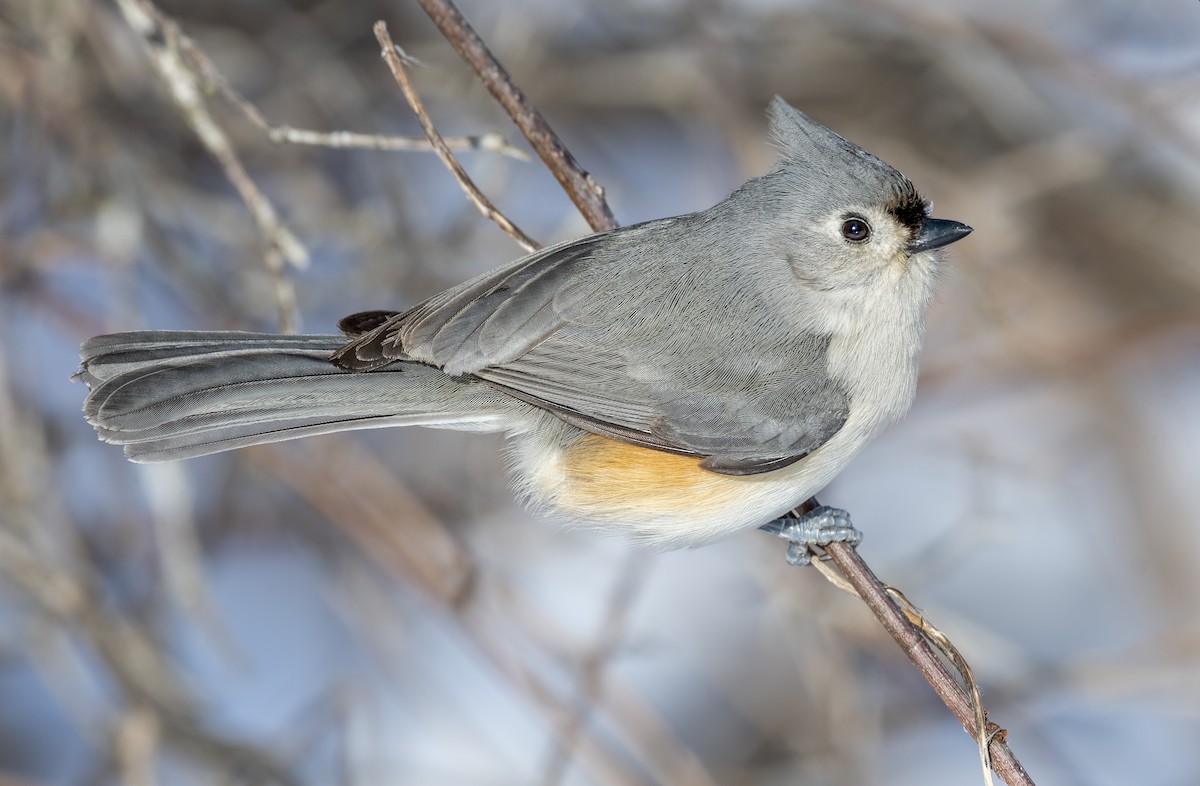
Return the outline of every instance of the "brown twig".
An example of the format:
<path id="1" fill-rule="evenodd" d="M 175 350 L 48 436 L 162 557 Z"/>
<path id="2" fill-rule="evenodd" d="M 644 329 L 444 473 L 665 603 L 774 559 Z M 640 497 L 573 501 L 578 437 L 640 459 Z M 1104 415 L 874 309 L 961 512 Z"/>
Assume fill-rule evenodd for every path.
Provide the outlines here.
<path id="1" fill-rule="evenodd" d="M 587 171 L 583 169 L 479 36 L 451 0 L 417 0 L 444 36 L 476 73 L 492 95 L 505 110 L 577 207 L 594 231 L 606 231 L 617 227 L 617 222 L 604 197 L 604 192 Z"/>
<path id="2" fill-rule="evenodd" d="M 374 26 L 374 33 L 382 48 L 382 54 L 403 94 L 416 115 L 426 135 L 438 156 L 451 172 L 470 200 L 484 216 L 495 223 L 516 242 L 529 252 L 539 249 L 541 245 L 529 237 L 497 209 L 494 205 L 477 187 L 454 156 L 433 123 L 410 80 L 405 69 L 401 50 L 393 43 L 385 22 L 379 21 Z"/>
<path id="3" fill-rule="evenodd" d="M 331 147 L 413 152 L 433 152 L 434 148 L 427 138 L 367 134 L 345 131 L 322 132 L 283 125 L 273 126 L 258 108 L 233 87 L 203 50 L 187 37 L 181 37 L 180 48 L 194 70 L 203 80 L 204 92 L 219 94 L 252 124 L 266 134 L 272 142 Z M 521 161 L 528 161 L 530 157 L 526 152 L 512 146 L 498 133 L 443 138 L 451 150 L 474 150 L 498 153 Z"/>
<path id="4" fill-rule="evenodd" d="M 884 585 L 875 575 L 853 546 L 843 543 L 829 544 L 826 550 L 846 579 L 946 705 L 972 736 L 986 735 L 992 768 L 1011 786 L 1033 786 L 1033 782 L 1007 744 L 1005 730 L 988 722 L 984 730 L 979 729 L 972 703 L 958 682 L 943 665 L 923 635 L 913 625 Z"/>
<path id="5" fill-rule="evenodd" d="M 211 115 L 204 100 L 200 77 L 184 59 L 183 51 L 199 51 L 182 33 L 177 24 L 165 15 L 149 0 L 116 0 L 127 25 L 140 37 L 156 70 L 169 88 L 172 99 L 199 140 L 221 167 L 248 209 L 265 244 L 264 261 L 275 282 L 280 329 L 284 332 L 295 332 L 299 322 L 294 288 L 285 273 L 284 262 L 301 269 L 308 265 L 309 258 L 307 249 L 283 222 L 271 201 L 266 197 L 246 171 L 226 133 Z"/>
<path id="6" fill-rule="evenodd" d="M 935 626 L 904 594 L 894 587 L 886 586 L 888 593 L 895 600 L 910 623 L 949 660 L 961 677 L 967 693 L 975 728 L 974 736 L 979 750 L 980 762 L 986 786 L 993 786 L 993 766 L 989 747 L 992 736 L 1006 735 L 1005 731 L 996 726 L 994 730 L 989 727 L 980 689 L 969 663 L 947 635 Z"/>

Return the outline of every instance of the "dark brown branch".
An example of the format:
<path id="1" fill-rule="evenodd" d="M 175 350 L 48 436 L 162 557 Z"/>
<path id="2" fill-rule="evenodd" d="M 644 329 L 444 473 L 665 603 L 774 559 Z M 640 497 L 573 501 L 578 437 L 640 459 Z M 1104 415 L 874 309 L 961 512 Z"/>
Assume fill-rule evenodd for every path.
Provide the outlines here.
<path id="1" fill-rule="evenodd" d="M 400 50 L 393 44 L 385 22 L 379 21 L 374 26 L 374 33 L 382 48 L 382 54 L 403 94 L 416 115 L 435 152 L 446 166 L 480 212 L 495 223 L 516 242 L 530 253 L 541 246 L 529 237 L 501 212 L 494 205 L 477 187 L 454 156 L 433 123 L 410 80 L 405 69 Z"/>
<path id="2" fill-rule="evenodd" d="M 973 736 L 978 737 L 980 732 L 971 702 L 957 680 L 950 674 L 924 637 L 910 622 L 900 607 L 853 546 L 836 542 L 825 548 L 849 583 L 963 726 Z M 988 750 L 993 768 L 1010 786 L 1035 786 L 1033 782 L 1007 744 L 1005 731 L 993 723 L 987 723 Z"/>
<path id="3" fill-rule="evenodd" d="M 577 162 L 543 117 L 513 80 L 451 0 L 417 0 L 443 35 L 476 73 L 492 95 L 505 110 L 571 199 L 595 232 L 606 231 L 617 227 L 617 222 L 605 199 L 603 190 Z"/>

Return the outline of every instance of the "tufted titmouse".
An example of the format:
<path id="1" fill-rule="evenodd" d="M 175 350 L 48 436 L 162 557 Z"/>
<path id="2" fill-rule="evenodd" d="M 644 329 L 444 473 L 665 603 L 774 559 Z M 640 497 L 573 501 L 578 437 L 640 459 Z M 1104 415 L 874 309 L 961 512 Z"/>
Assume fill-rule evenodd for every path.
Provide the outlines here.
<path id="1" fill-rule="evenodd" d="M 777 519 L 820 491 L 877 433 L 906 413 L 914 396 L 924 317 L 938 265 L 936 250 L 969 234 L 969 226 L 928 216 L 928 204 L 900 172 L 776 98 L 769 108 L 772 134 L 783 154 L 777 165 L 708 210 L 604 232 L 543 249 L 434 296 L 406 312 L 363 312 L 340 321 L 345 336 L 146 331 L 97 336 L 83 344 L 80 377 L 91 389 L 83 409 L 103 440 L 120 444 L 135 462 L 165 461 L 332 431 L 405 425 L 506 432 L 511 438 L 516 490 L 533 504 L 589 525 L 622 531 L 661 547 L 690 546 Z"/>

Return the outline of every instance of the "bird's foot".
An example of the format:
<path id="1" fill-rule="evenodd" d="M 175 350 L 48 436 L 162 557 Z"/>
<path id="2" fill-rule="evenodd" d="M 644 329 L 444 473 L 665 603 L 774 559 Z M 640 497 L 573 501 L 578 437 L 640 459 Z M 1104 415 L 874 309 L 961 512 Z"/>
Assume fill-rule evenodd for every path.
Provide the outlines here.
<path id="1" fill-rule="evenodd" d="M 864 535 L 852 525 L 849 513 L 844 510 L 821 505 L 803 514 L 792 513 L 763 525 L 760 529 L 789 541 L 787 556 L 789 564 L 801 566 L 810 564 L 815 554 L 813 547 L 822 547 L 837 542 L 844 542 L 854 546 L 861 542 Z"/>

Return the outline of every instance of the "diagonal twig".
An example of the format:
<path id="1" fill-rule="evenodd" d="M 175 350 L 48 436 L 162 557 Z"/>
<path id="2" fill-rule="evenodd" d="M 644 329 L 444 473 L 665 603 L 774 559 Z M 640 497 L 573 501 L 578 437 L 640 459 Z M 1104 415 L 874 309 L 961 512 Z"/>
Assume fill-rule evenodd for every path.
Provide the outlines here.
<path id="1" fill-rule="evenodd" d="M 940 661 L 925 638 L 909 620 L 889 591 L 868 566 L 854 547 L 845 543 L 834 543 L 824 548 L 841 571 L 843 576 L 933 688 L 940 698 L 973 737 L 986 739 L 992 767 L 1011 786 L 1033 786 L 1033 781 L 1008 746 L 1005 731 L 993 723 L 985 722 L 985 729 L 979 729 L 976 710 L 961 686 Z"/>
<path id="2" fill-rule="evenodd" d="M 373 26 L 374 33 L 382 48 L 382 54 L 403 94 L 416 115 L 426 135 L 438 156 L 451 172 L 470 200 L 484 216 L 495 223 L 528 253 L 540 248 L 540 244 L 529 237 L 497 209 L 491 201 L 479 190 L 449 149 L 445 141 L 434 125 L 410 80 L 405 69 L 401 50 L 393 43 L 385 22 L 379 21 Z"/>
<path id="3" fill-rule="evenodd" d="M 451 0 L 417 0 L 447 40 L 473 69 L 489 91 L 508 114 L 571 199 L 593 230 L 599 232 L 616 228 L 618 224 L 604 197 L 604 191 L 586 170 L 581 167 L 544 118 L 499 62 Z"/>

